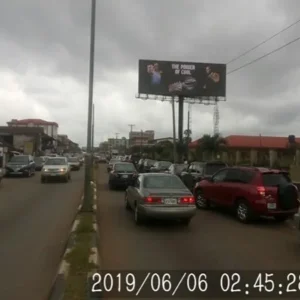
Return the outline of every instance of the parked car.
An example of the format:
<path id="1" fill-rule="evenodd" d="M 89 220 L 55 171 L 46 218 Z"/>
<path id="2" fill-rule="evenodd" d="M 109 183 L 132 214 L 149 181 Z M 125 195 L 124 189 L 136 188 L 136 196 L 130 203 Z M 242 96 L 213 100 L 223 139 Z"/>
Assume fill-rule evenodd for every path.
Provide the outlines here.
<path id="1" fill-rule="evenodd" d="M 35 166 L 35 171 L 41 171 L 43 167 L 46 160 L 44 157 L 36 157 L 34 158 Z"/>
<path id="2" fill-rule="evenodd" d="M 41 183 L 45 183 L 52 179 L 57 179 L 65 181 L 63 182 L 68 182 L 71 178 L 71 169 L 68 163 L 68 161 L 66 157 L 51 157 L 49 158 L 48 158 L 44 165 L 42 169 L 41 176 Z"/>
<path id="3" fill-rule="evenodd" d="M 210 177 L 215 173 L 221 169 L 227 167 L 227 164 L 221 161 L 212 161 L 208 162 L 192 162 L 189 166 L 187 170 L 186 169 L 182 172 L 181 177 L 184 182 L 188 187 L 191 190 L 193 190 L 196 183 L 200 181 L 204 178 Z"/>
<path id="4" fill-rule="evenodd" d="M 113 189 L 119 187 L 126 187 L 126 188 L 131 184 L 132 184 L 138 173 L 135 167 L 132 163 L 122 162 L 118 162 L 113 165 L 113 166 L 112 170 L 109 175 L 109 177 L 108 184 L 110 189 Z"/>
<path id="5" fill-rule="evenodd" d="M 81 167 L 80 162 L 78 157 L 70 157 L 66 160 L 68 160 L 69 165 L 71 169 L 72 170 L 79 171 Z"/>
<path id="6" fill-rule="evenodd" d="M 187 188 L 179 178 L 175 175 L 161 173 L 157 174 L 151 173 L 146 174 L 140 174 L 136 179 L 133 185 L 128 187 L 125 193 L 125 206 L 129 211 L 130 209 L 134 210 L 134 220 L 137 225 L 143 223 L 146 219 L 150 218 L 166 220 L 180 220 L 183 224 L 188 225 L 196 212 L 195 200 L 192 193 Z"/>
<path id="7" fill-rule="evenodd" d="M 187 172 L 188 168 L 188 165 L 186 164 L 171 164 L 169 168 L 164 172 L 167 173 L 171 174 L 176 175 L 181 178 L 181 174 L 184 172 Z"/>
<path id="8" fill-rule="evenodd" d="M 278 221 L 284 221 L 293 216 L 297 213 L 299 208 L 298 193 L 298 189 L 291 181 L 288 172 L 266 168 L 244 167 L 235 167 L 231 168 L 223 168 L 211 177 L 205 178 L 195 185 L 194 194 L 198 208 L 208 208 L 212 204 L 230 208 L 235 211 L 237 218 L 242 222 L 248 222 L 260 216 L 269 216 L 273 217 Z"/>
<path id="9" fill-rule="evenodd" d="M 31 176 L 35 174 L 35 165 L 34 158 L 30 155 L 14 155 L 6 165 L 6 176 L 17 175 L 21 175 L 30 177 Z"/>
<path id="10" fill-rule="evenodd" d="M 151 159 L 140 159 L 139 163 L 138 164 L 138 169 L 140 173 L 146 173 L 150 172 L 151 167 L 153 167 L 156 161 Z"/>
<path id="11" fill-rule="evenodd" d="M 157 161 L 152 165 L 154 166 L 150 167 L 150 172 L 163 172 L 167 171 L 172 164 L 171 162 L 167 161 Z"/>

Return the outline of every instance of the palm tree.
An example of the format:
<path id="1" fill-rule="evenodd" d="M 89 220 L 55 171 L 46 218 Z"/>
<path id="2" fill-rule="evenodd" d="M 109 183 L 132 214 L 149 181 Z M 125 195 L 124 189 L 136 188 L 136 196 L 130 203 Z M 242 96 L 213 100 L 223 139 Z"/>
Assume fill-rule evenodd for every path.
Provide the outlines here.
<path id="1" fill-rule="evenodd" d="M 210 158 L 213 159 L 214 159 L 219 152 L 226 150 L 226 139 L 221 136 L 220 134 L 216 134 L 212 136 L 208 134 L 205 134 L 199 141 L 199 147 L 201 152 L 205 152 L 210 154 Z"/>

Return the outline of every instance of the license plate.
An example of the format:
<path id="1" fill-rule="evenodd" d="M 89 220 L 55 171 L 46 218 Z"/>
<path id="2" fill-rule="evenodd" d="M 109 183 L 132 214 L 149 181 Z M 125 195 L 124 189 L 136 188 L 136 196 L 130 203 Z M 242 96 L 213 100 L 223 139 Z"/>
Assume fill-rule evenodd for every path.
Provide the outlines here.
<path id="1" fill-rule="evenodd" d="M 268 203 L 267 206 L 268 209 L 276 209 L 276 203 Z"/>
<path id="2" fill-rule="evenodd" d="M 171 205 L 176 205 L 177 203 L 177 199 L 173 198 L 168 198 L 164 199 L 164 204 Z"/>
<path id="3" fill-rule="evenodd" d="M 122 178 L 128 178 L 128 175 L 123 175 Z"/>
<path id="4" fill-rule="evenodd" d="M 57 176 L 57 174 L 50 174 L 50 176 Z"/>

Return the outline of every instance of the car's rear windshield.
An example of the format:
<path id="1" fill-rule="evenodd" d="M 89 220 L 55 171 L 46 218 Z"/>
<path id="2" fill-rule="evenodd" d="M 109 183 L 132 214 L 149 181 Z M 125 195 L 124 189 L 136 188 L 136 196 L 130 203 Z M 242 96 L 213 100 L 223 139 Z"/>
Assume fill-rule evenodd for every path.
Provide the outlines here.
<path id="1" fill-rule="evenodd" d="M 262 174 L 263 184 L 265 186 L 276 186 L 289 183 L 291 182 L 291 180 L 288 175 L 287 173 L 264 173 Z"/>
<path id="2" fill-rule="evenodd" d="M 29 157 L 27 156 L 22 156 L 16 155 L 18 156 L 13 156 L 10 160 L 10 162 L 17 163 L 28 163 L 29 159 Z"/>
<path id="3" fill-rule="evenodd" d="M 63 158 L 50 158 L 46 161 L 45 165 L 64 165 L 66 164 L 66 160 Z"/>
<path id="4" fill-rule="evenodd" d="M 186 189 L 186 188 L 182 181 L 176 176 L 161 176 L 157 175 L 155 176 L 146 176 L 144 180 L 144 187 L 147 188 L 152 189 L 150 188 L 169 189 Z"/>
<path id="5" fill-rule="evenodd" d="M 121 171 L 128 172 L 132 172 L 136 171 L 136 170 L 133 164 L 127 164 L 123 163 L 125 164 L 115 164 L 115 167 L 114 167 L 116 171 L 118 171 L 123 172 Z"/>
<path id="6" fill-rule="evenodd" d="M 206 175 L 212 175 L 221 169 L 225 168 L 226 166 L 226 164 L 207 164 L 205 170 Z"/>

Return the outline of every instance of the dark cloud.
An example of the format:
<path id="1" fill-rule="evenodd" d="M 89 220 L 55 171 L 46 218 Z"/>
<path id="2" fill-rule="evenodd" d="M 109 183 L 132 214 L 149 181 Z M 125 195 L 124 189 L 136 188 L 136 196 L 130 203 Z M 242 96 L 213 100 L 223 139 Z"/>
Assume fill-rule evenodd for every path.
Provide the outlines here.
<path id="1" fill-rule="evenodd" d="M 118 132 L 122 135 L 128 134 L 128 123 L 134 123 L 141 129 L 155 128 L 159 135 L 171 135 L 171 108 L 169 104 L 143 102 L 134 98 L 137 88 L 137 75 L 138 59 L 142 58 L 185 61 L 226 63 L 296 20 L 300 9 L 300 0 L 279 1 L 247 0 L 226 1 L 210 0 L 205 1 L 193 0 L 186 1 L 174 0 L 149 1 L 145 0 L 109 0 L 97 1 L 95 59 L 95 100 L 98 110 L 98 126 L 96 131 L 103 136 Z M 89 58 L 91 1 L 73 0 L 64 1 L 6 0 L 1 2 L 0 53 L 2 59 L 0 68 L 18 76 L 18 82 L 27 98 L 48 109 L 50 115 L 62 122 L 61 129 L 73 131 L 75 136 L 85 136 Z M 300 77 L 299 41 L 257 62 L 229 75 L 227 82 L 227 102 L 220 105 L 221 118 L 220 125 L 221 131 L 234 133 L 240 131 L 247 133 L 263 131 L 275 134 L 281 132 L 290 132 L 298 118 L 297 112 L 298 106 L 294 99 L 298 92 L 298 84 Z M 247 55 L 228 65 L 228 71 L 235 69 L 289 42 L 299 35 L 300 23 L 284 33 Z M 212 131 L 212 107 L 193 106 L 193 132 L 202 134 L 206 131 Z M 24 80 L 33 72 L 42 76 L 40 80 L 32 78 Z M 66 84 L 63 78 L 72 79 L 72 84 Z M 66 111 L 71 111 L 72 117 L 66 118 Z"/>

